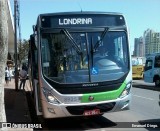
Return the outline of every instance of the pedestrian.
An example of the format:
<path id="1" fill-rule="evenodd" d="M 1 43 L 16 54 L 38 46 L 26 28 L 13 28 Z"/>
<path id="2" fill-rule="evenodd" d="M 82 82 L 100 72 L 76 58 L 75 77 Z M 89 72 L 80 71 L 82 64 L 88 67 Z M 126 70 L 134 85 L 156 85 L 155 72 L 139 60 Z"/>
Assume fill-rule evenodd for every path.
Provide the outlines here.
<path id="1" fill-rule="evenodd" d="M 8 67 L 6 67 L 5 70 L 5 77 L 6 85 L 8 85 L 10 80 L 10 73 L 8 69 Z"/>
<path id="2" fill-rule="evenodd" d="M 13 70 L 9 69 L 9 73 L 10 75 L 9 79 L 11 82 L 12 76 L 12 71 Z"/>
<path id="3" fill-rule="evenodd" d="M 22 66 L 22 70 L 20 70 L 19 75 L 20 81 L 20 85 L 19 89 L 21 89 L 23 83 L 23 91 L 25 86 L 27 75 L 27 73 L 24 66 Z"/>

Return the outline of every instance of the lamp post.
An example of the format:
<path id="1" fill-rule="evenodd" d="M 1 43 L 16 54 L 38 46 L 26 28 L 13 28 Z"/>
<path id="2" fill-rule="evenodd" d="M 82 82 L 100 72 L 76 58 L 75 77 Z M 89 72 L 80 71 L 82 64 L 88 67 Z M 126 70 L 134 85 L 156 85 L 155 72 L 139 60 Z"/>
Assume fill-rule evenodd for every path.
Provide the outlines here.
<path id="1" fill-rule="evenodd" d="M 18 91 L 18 72 L 17 59 L 17 0 L 14 0 L 14 27 L 15 31 L 14 42 L 15 56 L 15 90 Z"/>

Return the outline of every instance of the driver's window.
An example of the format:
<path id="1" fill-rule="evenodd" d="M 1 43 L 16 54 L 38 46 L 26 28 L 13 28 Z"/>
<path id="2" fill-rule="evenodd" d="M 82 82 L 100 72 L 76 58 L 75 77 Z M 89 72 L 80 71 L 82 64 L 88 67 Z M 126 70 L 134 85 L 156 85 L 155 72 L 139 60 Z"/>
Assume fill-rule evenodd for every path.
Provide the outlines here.
<path id="1" fill-rule="evenodd" d="M 145 71 L 152 69 L 152 65 L 153 61 L 151 60 L 146 60 L 145 69 Z"/>
<path id="2" fill-rule="evenodd" d="M 46 39 L 42 39 L 42 43 L 41 48 L 42 46 L 41 50 L 42 48 L 42 63 L 43 71 L 46 76 L 49 76 L 50 69 L 49 71 L 50 63 L 50 54 L 48 40 Z"/>

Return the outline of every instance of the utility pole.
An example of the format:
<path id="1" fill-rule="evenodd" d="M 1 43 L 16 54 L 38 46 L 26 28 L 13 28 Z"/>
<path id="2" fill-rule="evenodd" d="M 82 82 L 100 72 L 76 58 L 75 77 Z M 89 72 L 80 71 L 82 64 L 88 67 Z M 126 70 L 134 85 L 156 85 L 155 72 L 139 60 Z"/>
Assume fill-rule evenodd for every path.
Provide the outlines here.
<path id="1" fill-rule="evenodd" d="M 17 58 L 17 0 L 14 0 L 14 22 L 15 36 L 14 44 L 15 54 L 15 90 L 18 91 L 18 71 Z"/>
<path id="2" fill-rule="evenodd" d="M 18 50 L 19 54 L 18 52 L 19 56 L 18 58 L 20 66 L 21 64 L 20 56 L 22 45 L 21 34 L 21 30 L 20 17 L 20 0 L 19 0 L 17 4 L 17 24 L 18 28 L 17 28 L 19 32 L 19 40 L 18 43 L 19 43 L 18 47 L 19 45 Z M 19 49 L 19 47 L 20 47 L 20 48 Z"/>

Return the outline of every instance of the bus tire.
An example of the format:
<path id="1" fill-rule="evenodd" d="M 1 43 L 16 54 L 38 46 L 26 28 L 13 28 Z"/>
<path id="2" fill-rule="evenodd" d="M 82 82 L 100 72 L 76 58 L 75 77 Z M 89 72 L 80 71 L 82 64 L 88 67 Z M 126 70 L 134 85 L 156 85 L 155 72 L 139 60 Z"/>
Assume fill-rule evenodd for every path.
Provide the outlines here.
<path id="1" fill-rule="evenodd" d="M 155 86 L 158 87 L 160 86 L 160 79 L 156 78 L 155 81 Z"/>

